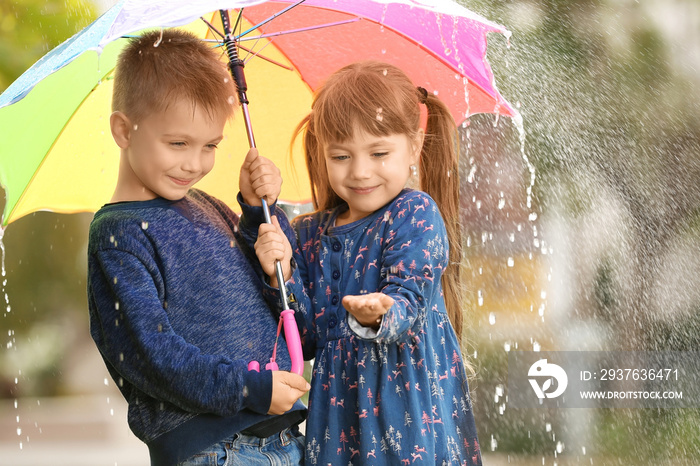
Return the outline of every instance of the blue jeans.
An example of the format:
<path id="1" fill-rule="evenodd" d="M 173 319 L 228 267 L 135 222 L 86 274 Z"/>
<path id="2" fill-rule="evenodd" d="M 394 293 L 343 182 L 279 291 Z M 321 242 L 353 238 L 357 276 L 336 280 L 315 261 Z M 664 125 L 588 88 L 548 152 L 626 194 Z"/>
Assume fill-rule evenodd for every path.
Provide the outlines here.
<path id="1" fill-rule="evenodd" d="M 299 432 L 298 427 L 284 429 L 279 433 L 267 438 L 261 438 L 245 435 L 239 433 L 211 447 L 181 463 L 177 466 L 249 466 L 260 465 L 283 466 L 301 465 L 305 446 L 304 436 Z"/>

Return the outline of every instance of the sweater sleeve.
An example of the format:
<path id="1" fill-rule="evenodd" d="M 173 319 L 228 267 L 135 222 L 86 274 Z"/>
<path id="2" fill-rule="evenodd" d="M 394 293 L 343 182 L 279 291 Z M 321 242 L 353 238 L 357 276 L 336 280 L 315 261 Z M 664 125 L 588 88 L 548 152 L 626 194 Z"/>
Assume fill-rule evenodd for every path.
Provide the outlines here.
<path id="1" fill-rule="evenodd" d="M 197 413 L 212 413 L 223 416 L 232 415 L 245 408 L 263 414 L 269 410 L 272 391 L 272 372 L 249 372 L 245 361 L 232 359 L 233 355 L 205 354 L 197 347 L 188 343 L 172 330 L 166 311 L 168 301 L 161 302 L 156 288 L 157 264 L 151 264 L 143 257 L 139 258 L 137 254 L 117 249 L 100 249 L 92 255 L 89 296 L 93 310 L 91 329 L 94 338 L 107 364 L 125 380 L 139 390 L 154 398 L 167 401 L 187 411 Z"/>

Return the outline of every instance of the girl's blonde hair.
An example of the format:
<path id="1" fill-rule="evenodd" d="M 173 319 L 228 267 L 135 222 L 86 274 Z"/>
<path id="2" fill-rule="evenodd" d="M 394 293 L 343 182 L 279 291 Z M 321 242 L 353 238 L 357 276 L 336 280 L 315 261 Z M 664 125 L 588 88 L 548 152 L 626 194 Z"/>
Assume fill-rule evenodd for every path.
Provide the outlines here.
<path id="1" fill-rule="evenodd" d="M 329 143 L 350 141 L 356 126 L 377 137 L 403 133 L 412 141 L 420 131 L 422 103 L 426 106 L 428 116 L 420 159 L 420 189 L 427 193 L 436 201 L 446 225 L 450 251 L 450 262 L 442 279 L 443 291 L 449 317 L 460 340 L 462 335 L 462 313 L 463 295 L 461 286 L 462 240 L 459 225 L 459 191 L 458 150 L 456 125 L 449 110 L 438 97 L 422 88 L 417 88 L 403 71 L 393 65 L 376 61 L 362 61 L 347 66 L 334 73 L 315 94 L 311 112 L 297 127 L 296 135 L 302 134 L 314 208 L 324 210 L 340 205 L 343 201 L 331 188 L 327 175 L 323 147 Z"/>

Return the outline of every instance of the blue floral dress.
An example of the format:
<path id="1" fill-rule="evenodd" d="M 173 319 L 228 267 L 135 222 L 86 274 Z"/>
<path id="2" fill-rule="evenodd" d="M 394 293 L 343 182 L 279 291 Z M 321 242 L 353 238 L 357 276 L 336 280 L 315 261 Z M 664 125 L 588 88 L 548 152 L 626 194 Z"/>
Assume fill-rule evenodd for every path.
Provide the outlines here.
<path id="1" fill-rule="evenodd" d="M 393 202 L 371 215 L 353 223 L 335 227 L 335 219 L 347 206 L 299 217 L 294 222 L 298 243 L 295 248 L 296 271 L 288 287 L 298 301 L 299 317 L 304 317 L 302 335 L 305 357 L 315 359 L 309 399 L 309 416 L 306 423 L 306 464 L 313 465 L 397 465 L 410 464 L 481 465 L 481 458 L 467 382 L 458 340 L 447 316 L 440 283 L 442 272 L 448 263 L 448 244 L 444 224 L 434 201 L 422 191 L 404 190 Z M 378 331 L 362 327 L 341 305 L 342 296 L 363 294 L 380 291 L 392 297 L 395 303 L 385 316 Z"/>

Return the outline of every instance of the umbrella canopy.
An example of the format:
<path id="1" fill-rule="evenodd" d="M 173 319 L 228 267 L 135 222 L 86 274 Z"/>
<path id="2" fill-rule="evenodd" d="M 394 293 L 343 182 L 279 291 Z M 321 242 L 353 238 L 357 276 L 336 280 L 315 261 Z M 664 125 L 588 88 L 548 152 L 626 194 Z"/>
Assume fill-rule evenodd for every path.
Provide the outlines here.
<path id="1" fill-rule="evenodd" d="M 207 23 L 221 31 L 220 9 L 228 9 L 237 26 L 234 33 L 241 50 L 248 86 L 249 110 L 260 154 L 273 160 L 281 170 L 284 182 L 280 200 L 295 203 L 310 202 L 310 193 L 299 146 L 293 152 L 301 159 L 295 165 L 288 156 L 288 147 L 296 124 L 309 112 L 313 92 L 330 73 L 347 64 L 361 59 L 377 59 L 394 64 L 405 70 L 416 84 L 437 93 L 460 122 L 472 114 L 485 112 L 513 116 L 516 111 L 497 93 L 486 57 L 486 35 L 490 32 L 508 33 L 505 29 L 448 0 L 397 1 L 375 0 L 209 0 L 196 2 L 179 0 L 123 0 L 90 25 L 41 59 L 0 95 L 0 182 L 7 191 L 2 226 L 39 209 L 67 213 L 96 210 L 110 199 L 116 182 L 119 153 L 109 129 L 113 69 L 118 55 L 129 36 L 153 27 L 184 27 L 216 46 L 220 39 Z M 197 185 L 234 207 L 239 169 L 247 148 L 243 118 L 235 118 L 226 128 L 224 141 L 219 145 L 215 169 Z"/>

